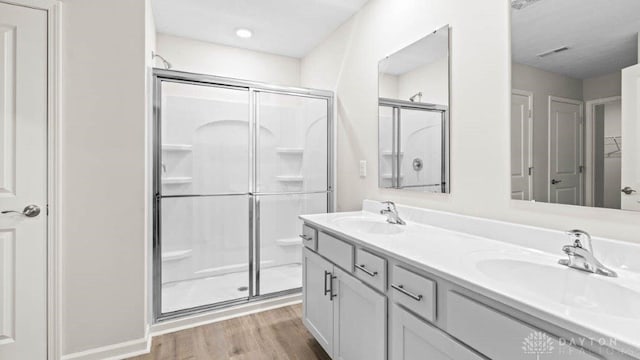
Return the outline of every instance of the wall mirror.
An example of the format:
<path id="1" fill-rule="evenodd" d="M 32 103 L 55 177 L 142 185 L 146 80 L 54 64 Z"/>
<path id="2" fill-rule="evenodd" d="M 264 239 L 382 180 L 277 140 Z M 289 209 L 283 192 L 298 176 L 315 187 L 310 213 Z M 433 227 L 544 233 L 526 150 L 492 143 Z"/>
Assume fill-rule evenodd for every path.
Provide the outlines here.
<path id="1" fill-rule="evenodd" d="M 379 61 L 379 173 L 379 187 L 438 193 L 449 193 L 449 187 L 449 27 L 445 26 L 412 44 Z"/>
<path id="2" fill-rule="evenodd" d="M 639 94 L 640 75 L 638 36 L 640 29 L 640 0 L 512 0 L 512 83 L 511 106 L 511 187 L 512 199 L 627 210 L 640 211 L 640 147 Z"/>

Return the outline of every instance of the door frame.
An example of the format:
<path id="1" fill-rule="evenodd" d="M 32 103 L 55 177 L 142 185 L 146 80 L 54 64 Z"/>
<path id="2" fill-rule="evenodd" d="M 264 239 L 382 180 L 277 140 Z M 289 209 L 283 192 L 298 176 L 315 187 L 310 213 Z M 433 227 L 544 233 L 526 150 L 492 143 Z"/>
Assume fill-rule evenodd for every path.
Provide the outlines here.
<path id="1" fill-rule="evenodd" d="M 585 158 L 584 161 L 585 165 L 584 180 L 584 192 L 585 196 L 584 203 L 585 206 L 593 206 L 595 197 L 595 147 L 593 146 L 595 142 L 595 134 L 594 130 L 595 126 L 595 107 L 599 105 L 603 105 L 621 101 L 622 97 L 620 96 L 614 96 L 612 97 L 602 98 L 591 100 L 585 102 L 585 109 L 586 113 L 584 125 L 585 129 L 584 132 L 585 136 L 584 149 Z"/>
<path id="2" fill-rule="evenodd" d="M 585 118 L 584 113 L 585 105 L 584 101 L 580 100 L 554 96 L 550 95 L 548 98 L 547 115 L 547 150 L 548 154 L 547 159 L 547 192 L 548 200 L 551 204 L 551 139 L 551 106 L 552 102 L 563 102 L 580 106 L 580 133 L 578 137 L 580 141 L 580 163 L 584 170 L 585 159 Z M 584 206 L 585 200 L 585 173 L 583 169 L 580 173 L 580 189 L 578 206 Z"/>
<path id="3" fill-rule="evenodd" d="M 0 0 L 3 3 L 45 11 L 47 15 L 47 140 L 47 201 L 45 214 L 47 218 L 47 232 L 46 236 L 47 258 L 47 290 L 46 328 L 47 332 L 47 355 L 49 360 L 57 360 L 61 357 L 60 318 L 60 278 L 61 268 L 59 243 L 60 235 L 60 187 L 61 183 L 60 168 L 60 149 L 61 71 L 61 20 L 62 2 L 58 0 Z"/>
<path id="4" fill-rule="evenodd" d="M 533 176 L 535 172 L 535 169 L 533 165 L 533 132 L 534 106 L 534 93 L 531 91 L 515 89 L 512 89 L 511 96 L 515 94 L 515 95 L 526 96 L 528 100 L 529 111 L 527 123 L 528 129 L 528 168 L 531 169 L 528 181 L 529 189 L 529 200 L 534 202 Z M 510 137 L 510 142 L 512 140 Z"/>

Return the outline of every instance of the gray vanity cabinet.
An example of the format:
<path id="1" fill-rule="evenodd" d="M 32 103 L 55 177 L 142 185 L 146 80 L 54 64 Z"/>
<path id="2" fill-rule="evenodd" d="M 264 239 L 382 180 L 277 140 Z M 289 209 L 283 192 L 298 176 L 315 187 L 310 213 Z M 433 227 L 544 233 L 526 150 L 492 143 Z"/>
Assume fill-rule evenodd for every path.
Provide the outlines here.
<path id="1" fill-rule="evenodd" d="M 376 292 L 351 275 L 336 267 L 334 273 L 336 277 L 334 285 L 334 342 L 333 359 L 340 360 L 382 360 L 386 359 L 386 317 L 387 304 L 385 296 Z"/>
<path id="2" fill-rule="evenodd" d="M 328 273 L 333 272 L 333 264 L 311 251 L 305 248 L 303 251 L 303 322 L 308 329 L 328 354 L 333 354 L 333 303 L 328 295 Z"/>
<path id="3" fill-rule="evenodd" d="M 474 353 L 458 343 L 442 331 L 413 315 L 399 306 L 394 304 L 391 310 L 391 323 L 390 327 L 392 347 L 391 359 L 396 360 L 421 360 L 425 359 L 434 360 L 483 360 L 484 358 Z"/>
<path id="4" fill-rule="evenodd" d="M 350 274 L 309 249 L 305 248 L 303 252 L 303 321 L 305 325 L 329 355 L 335 360 L 386 360 L 386 329 L 387 309 L 386 296 L 375 291 Z"/>

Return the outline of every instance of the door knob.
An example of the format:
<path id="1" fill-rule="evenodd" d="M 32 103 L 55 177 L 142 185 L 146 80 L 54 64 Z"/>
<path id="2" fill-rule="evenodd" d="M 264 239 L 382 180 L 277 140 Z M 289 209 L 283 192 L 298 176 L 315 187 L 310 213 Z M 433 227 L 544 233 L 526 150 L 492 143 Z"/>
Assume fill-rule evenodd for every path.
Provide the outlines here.
<path id="1" fill-rule="evenodd" d="M 39 215 L 41 211 L 40 207 L 36 205 L 29 205 L 24 208 L 22 212 L 17 211 L 13 210 L 7 210 L 0 212 L 2 214 L 14 213 L 26 216 L 27 217 L 35 217 Z"/>
<path id="2" fill-rule="evenodd" d="M 628 186 L 624 188 L 620 191 L 623 193 L 627 195 L 633 195 L 631 194 L 637 191 L 633 189 L 632 188 Z"/>
<path id="3" fill-rule="evenodd" d="M 552 185 L 555 185 L 562 182 L 562 180 L 559 180 L 553 179 L 551 182 Z"/>

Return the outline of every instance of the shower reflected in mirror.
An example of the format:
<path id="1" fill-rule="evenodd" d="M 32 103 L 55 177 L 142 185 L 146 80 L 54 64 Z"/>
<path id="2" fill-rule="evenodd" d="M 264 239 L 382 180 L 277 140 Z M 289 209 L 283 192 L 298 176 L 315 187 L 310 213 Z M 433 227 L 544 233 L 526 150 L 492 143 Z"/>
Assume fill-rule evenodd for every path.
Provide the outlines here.
<path id="1" fill-rule="evenodd" d="M 449 193 L 449 187 L 449 39 L 449 27 L 445 26 L 389 56 L 379 62 L 379 162 L 378 173 L 379 187 L 438 193 Z"/>

